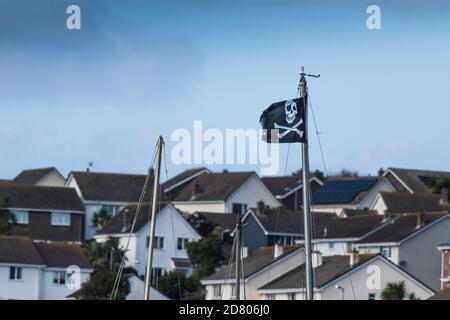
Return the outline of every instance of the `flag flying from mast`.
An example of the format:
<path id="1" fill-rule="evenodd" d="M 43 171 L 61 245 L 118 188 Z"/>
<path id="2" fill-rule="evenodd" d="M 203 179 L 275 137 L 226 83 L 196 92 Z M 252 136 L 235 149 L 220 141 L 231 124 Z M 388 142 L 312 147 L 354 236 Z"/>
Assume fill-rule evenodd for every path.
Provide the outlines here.
<path id="1" fill-rule="evenodd" d="M 260 118 L 260 122 L 263 130 L 263 140 L 269 143 L 293 143 L 297 142 L 301 143 L 305 143 L 307 139 L 305 128 L 305 109 L 307 98 L 308 97 L 282 101 L 274 103 L 264 110 Z"/>

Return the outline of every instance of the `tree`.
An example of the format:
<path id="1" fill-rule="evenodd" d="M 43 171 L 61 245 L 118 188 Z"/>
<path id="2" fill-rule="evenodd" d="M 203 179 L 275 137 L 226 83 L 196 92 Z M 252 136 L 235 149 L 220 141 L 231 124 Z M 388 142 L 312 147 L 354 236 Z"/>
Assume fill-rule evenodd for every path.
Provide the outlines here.
<path id="1" fill-rule="evenodd" d="M 103 243 L 98 243 L 93 240 L 87 242 L 82 245 L 83 250 L 91 264 L 93 265 L 94 271 L 89 280 L 89 281 L 83 284 L 80 290 L 78 299 L 85 300 L 100 300 L 109 299 L 111 293 L 113 289 L 114 284 L 124 253 L 124 251 L 119 248 L 119 239 L 110 237 Z M 128 279 L 130 275 L 128 274 L 122 274 L 116 299 L 125 299 L 130 290 Z"/>
<path id="2" fill-rule="evenodd" d="M 108 212 L 105 208 L 101 208 L 100 210 L 94 213 L 91 221 L 93 227 L 98 229 L 102 228 L 105 224 L 107 222 L 111 219 L 111 217 Z"/>
<path id="3" fill-rule="evenodd" d="M 185 216 L 186 221 L 202 236 L 206 236 L 211 233 L 214 229 L 214 224 L 210 222 L 207 221 L 205 217 L 199 216 L 195 214 L 189 214 L 186 218 Z"/>
<path id="4" fill-rule="evenodd" d="M 9 210 L 8 211 L 9 203 L 9 199 L 10 198 L 6 197 L 1 200 L 0 201 L 0 234 L 4 235 L 8 235 L 12 233 L 15 225 L 16 221 L 15 215 Z"/>
<path id="5" fill-rule="evenodd" d="M 382 301 L 383 300 L 403 300 L 406 295 L 407 295 L 404 281 L 400 281 L 398 282 L 388 282 L 386 286 L 383 290 L 381 294 Z"/>
<path id="6" fill-rule="evenodd" d="M 201 278 L 208 276 L 214 273 L 216 267 L 220 266 L 223 259 L 222 254 L 222 241 L 220 237 L 221 229 L 217 226 L 209 235 L 202 237 L 202 239 L 198 241 L 187 243 L 187 253 L 197 275 Z"/>
<path id="7" fill-rule="evenodd" d="M 432 188 L 433 193 L 440 193 L 441 191 L 441 189 L 445 188 L 450 189 L 450 178 L 447 178 L 444 177 L 440 178 L 435 178 L 431 179 L 430 183 L 430 187 Z"/>
<path id="8" fill-rule="evenodd" d="M 194 297 L 201 297 L 201 293 L 199 292 L 201 288 L 200 282 L 198 276 L 195 274 L 190 277 L 186 277 L 185 273 L 181 273 L 176 271 L 172 271 L 163 276 L 158 279 L 157 286 L 157 290 L 171 299 L 191 299 Z"/>
<path id="9" fill-rule="evenodd" d="M 318 169 L 317 169 L 313 171 L 310 171 L 310 175 L 311 177 L 314 176 L 323 181 L 325 180 L 325 176 L 324 172 Z M 302 175 L 302 170 L 301 168 L 297 170 L 296 170 L 291 173 L 292 176 L 298 176 Z"/>

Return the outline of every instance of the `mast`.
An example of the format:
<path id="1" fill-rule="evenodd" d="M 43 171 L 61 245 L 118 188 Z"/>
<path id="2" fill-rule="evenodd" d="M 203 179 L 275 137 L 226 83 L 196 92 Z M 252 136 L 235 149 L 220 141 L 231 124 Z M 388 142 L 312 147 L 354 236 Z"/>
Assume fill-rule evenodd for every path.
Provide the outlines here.
<path id="1" fill-rule="evenodd" d="M 153 249 L 155 232 L 156 218 L 159 200 L 159 187 L 161 163 L 161 157 L 162 153 L 161 150 L 164 143 L 162 136 L 160 136 L 157 143 L 156 166 L 153 190 L 152 202 L 151 215 L 149 235 L 149 246 L 148 251 L 146 272 L 145 281 L 144 300 L 150 300 L 150 291 L 152 280 Z"/>
<path id="2" fill-rule="evenodd" d="M 242 227 L 240 214 L 238 214 L 238 218 L 236 228 L 236 285 L 236 300 L 240 300 L 241 276 L 241 260 L 242 250 L 241 233 Z"/>
<path id="3" fill-rule="evenodd" d="M 302 145 L 302 168 L 303 190 L 304 227 L 304 239 L 306 255 L 305 263 L 306 275 L 306 296 L 307 300 L 314 300 L 314 296 L 313 292 L 314 288 L 314 281 L 312 262 L 311 237 L 311 214 L 310 195 L 309 172 L 309 167 L 308 140 L 306 140 Z M 308 128 L 307 126 L 308 122 L 307 116 L 308 110 L 306 101 L 307 97 L 306 84 L 306 80 L 305 76 L 310 76 L 304 73 L 304 66 L 301 68 L 299 88 L 300 92 L 300 97 L 303 97 L 304 105 L 304 112 L 305 134 L 308 139 Z"/>

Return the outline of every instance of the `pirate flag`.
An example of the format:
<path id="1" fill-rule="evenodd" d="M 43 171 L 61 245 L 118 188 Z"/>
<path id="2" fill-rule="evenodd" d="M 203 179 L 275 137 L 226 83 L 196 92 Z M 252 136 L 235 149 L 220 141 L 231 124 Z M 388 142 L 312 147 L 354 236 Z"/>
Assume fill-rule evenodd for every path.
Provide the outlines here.
<path id="1" fill-rule="evenodd" d="M 263 130 L 263 140 L 269 143 L 294 143 L 296 142 L 305 143 L 307 139 L 305 129 L 305 114 L 306 98 L 301 98 L 289 100 L 274 103 L 267 108 L 261 115 L 260 120 Z"/>

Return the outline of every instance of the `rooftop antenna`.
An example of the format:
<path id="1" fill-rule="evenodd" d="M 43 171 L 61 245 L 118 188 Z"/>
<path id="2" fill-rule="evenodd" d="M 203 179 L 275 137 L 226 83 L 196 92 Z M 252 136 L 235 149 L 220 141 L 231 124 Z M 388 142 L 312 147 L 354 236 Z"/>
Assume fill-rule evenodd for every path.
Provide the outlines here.
<path id="1" fill-rule="evenodd" d="M 88 167 L 86 168 L 86 172 L 90 172 L 92 167 L 93 167 L 94 162 L 92 161 L 88 161 Z"/>

